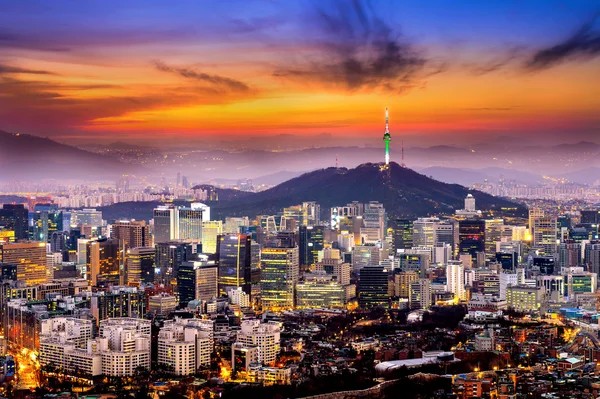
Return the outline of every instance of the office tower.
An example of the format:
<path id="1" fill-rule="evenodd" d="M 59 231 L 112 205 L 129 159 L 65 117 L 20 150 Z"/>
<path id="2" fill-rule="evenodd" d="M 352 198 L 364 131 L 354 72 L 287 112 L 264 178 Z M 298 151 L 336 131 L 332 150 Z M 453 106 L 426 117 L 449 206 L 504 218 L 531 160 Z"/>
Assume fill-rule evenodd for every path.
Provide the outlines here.
<path id="1" fill-rule="evenodd" d="M 454 261 L 450 260 L 446 267 L 447 291 L 454 294 L 456 299 L 460 301 L 466 300 L 465 279 L 464 271 L 464 267 L 460 261 Z"/>
<path id="2" fill-rule="evenodd" d="M 379 247 L 372 245 L 362 245 L 360 246 L 355 246 L 352 251 L 352 267 L 354 271 L 358 271 L 367 266 L 375 266 L 379 265 L 380 255 L 379 251 Z"/>
<path id="3" fill-rule="evenodd" d="M 476 259 L 478 253 L 484 253 L 485 247 L 485 220 L 469 219 L 459 221 L 459 254 L 467 254 L 471 255 L 472 259 Z"/>
<path id="4" fill-rule="evenodd" d="M 452 258 L 452 248 L 450 244 L 442 243 L 436 243 L 431 252 L 433 256 L 432 263 L 438 265 L 447 264 Z"/>
<path id="5" fill-rule="evenodd" d="M 222 221 L 204 221 L 202 228 L 202 253 L 209 254 L 215 254 L 217 251 L 217 237 L 222 234 Z"/>
<path id="6" fill-rule="evenodd" d="M 402 298 L 409 298 L 411 290 L 410 289 L 411 284 L 419 280 L 419 273 L 412 271 L 404 271 L 398 273 L 394 275 L 394 296 Z"/>
<path id="7" fill-rule="evenodd" d="M 330 275 L 323 273 L 307 273 L 304 278 L 304 281 L 300 282 L 296 285 L 296 305 L 297 309 L 339 308 L 344 308 L 346 303 L 346 290 L 344 286 Z"/>
<path id="8" fill-rule="evenodd" d="M 173 295 L 164 292 L 148 297 L 148 313 L 155 315 L 155 316 L 160 315 L 167 317 L 176 310 L 178 303 L 177 298 Z"/>
<path id="9" fill-rule="evenodd" d="M 385 144 L 385 165 L 388 166 L 389 164 L 390 159 L 389 150 L 389 143 L 391 140 L 391 135 L 389 130 L 389 126 L 388 109 L 386 106 L 386 120 L 385 129 L 384 133 L 383 140 Z"/>
<path id="10" fill-rule="evenodd" d="M 428 309 L 431 305 L 431 282 L 427 279 L 419 279 L 419 280 L 410 284 L 409 308 L 413 309 Z"/>
<path id="11" fill-rule="evenodd" d="M 48 242 L 53 232 L 63 231 L 63 216 L 61 211 L 59 211 L 55 205 L 45 204 L 36 204 L 34 212 L 30 213 L 31 220 L 30 233 L 30 238 L 34 241 L 39 241 Z"/>
<path id="12" fill-rule="evenodd" d="M 412 271 L 418 273 L 420 278 L 424 278 L 426 275 L 430 267 L 430 253 L 402 253 L 397 256 L 400 261 L 400 269 L 403 271 Z M 413 250 L 406 250 L 409 251 Z"/>
<path id="13" fill-rule="evenodd" d="M 393 246 L 395 251 L 402 249 L 407 249 L 413 247 L 413 224 L 411 220 L 407 219 L 394 219 L 390 221 L 390 227 L 392 228 Z"/>
<path id="14" fill-rule="evenodd" d="M 364 267 L 360 270 L 358 284 L 359 305 L 363 307 L 387 306 L 388 302 L 388 271 L 382 266 L 375 265 Z"/>
<path id="15" fill-rule="evenodd" d="M 600 276 L 600 242 L 596 241 L 585 245 L 585 262 L 587 266 L 587 270 Z"/>
<path id="16" fill-rule="evenodd" d="M 435 243 L 435 227 L 439 220 L 438 218 L 419 218 L 413 222 L 413 234 L 412 238 L 413 246 L 427 246 L 432 247 Z"/>
<path id="17" fill-rule="evenodd" d="M 559 302 L 563 302 L 565 298 L 564 295 L 564 276 L 548 275 L 538 275 L 536 278 L 536 286 L 542 289 L 545 299 L 549 301 Z"/>
<path id="18" fill-rule="evenodd" d="M 372 201 L 364 205 L 364 210 L 362 215 L 363 221 L 363 226 L 366 228 L 377 229 L 380 239 L 379 237 L 380 242 L 386 236 L 387 220 L 387 216 L 384 208 L 382 204 L 376 201 Z"/>
<path id="19" fill-rule="evenodd" d="M 580 211 L 581 215 L 581 220 L 579 221 L 583 224 L 599 224 L 600 222 L 600 210 L 598 209 L 591 209 L 589 210 L 582 210 Z"/>
<path id="20" fill-rule="evenodd" d="M 68 234 L 63 231 L 56 231 L 51 234 L 50 240 L 50 249 L 52 253 L 60 253 L 68 251 L 67 244 L 67 240 Z"/>
<path id="21" fill-rule="evenodd" d="M 519 312 L 530 312 L 539 310 L 541 304 L 543 292 L 541 288 L 521 285 L 507 287 L 506 295 L 507 307 Z"/>
<path id="22" fill-rule="evenodd" d="M 306 212 L 300 204 L 295 206 L 287 207 L 283 209 L 283 214 L 281 218 L 280 227 L 280 231 L 294 231 L 297 227 L 306 225 L 305 222 L 307 218 L 304 212 Z"/>
<path id="23" fill-rule="evenodd" d="M 472 194 L 468 194 L 464 201 L 464 209 L 469 212 L 476 212 L 476 204 L 475 199 Z"/>
<path id="24" fill-rule="evenodd" d="M 38 242 L 23 242 L 21 243 L 0 243 L 0 263 L 16 265 L 16 270 L 17 280 L 23 281 L 28 285 L 35 285 L 47 282 L 47 270 L 46 247 L 46 243 Z"/>
<path id="25" fill-rule="evenodd" d="M 576 294 L 588 293 L 595 293 L 597 289 L 597 274 L 584 271 L 583 267 L 570 267 L 572 268 L 565 269 L 561 271 L 561 275 L 563 275 L 565 283 L 565 297 L 574 298 Z"/>
<path id="26" fill-rule="evenodd" d="M 305 216 L 305 221 L 304 225 L 309 226 L 316 226 L 320 224 L 320 217 L 321 209 L 319 204 L 313 201 L 312 201 L 302 203 L 303 213 Z"/>
<path id="27" fill-rule="evenodd" d="M 155 247 L 138 247 L 136 248 L 131 248 L 127 250 L 124 283 L 130 286 L 138 286 L 141 284 L 151 284 L 155 282 L 156 252 Z"/>
<path id="28" fill-rule="evenodd" d="M 90 226 L 94 229 L 98 230 L 103 225 L 102 216 L 102 212 L 95 209 L 86 208 L 81 210 L 75 210 L 71 212 L 71 217 L 70 226 L 74 227 L 79 226 L 85 225 Z"/>
<path id="29" fill-rule="evenodd" d="M 502 272 L 498 274 L 499 280 L 499 298 L 502 300 L 506 300 L 506 289 L 510 286 L 514 286 L 518 285 L 518 276 L 516 273 L 508 272 Z"/>
<path id="30" fill-rule="evenodd" d="M 557 248 L 557 218 L 553 216 L 534 217 L 533 224 L 533 248 L 537 250 L 542 254 L 547 255 L 552 255 L 556 254 Z"/>
<path id="31" fill-rule="evenodd" d="M 555 273 L 560 271 L 556 263 L 556 258 L 552 256 L 539 256 L 533 258 L 533 267 L 539 269 L 540 273 L 546 275 L 551 275 Z"/>
<path id="32" fill-rule="evenodd" d="M 178 270 L 181 266 L 183 262 L 192 260 L 194 251 L 191 243 L 183 241 L 169 241 L 156 244 L 156 265 L 154 277 L 155 283 L 171 284 L 175 284 L 177 278 Z"/>
<path id="33" fill-rule="evenodd" d="M 530 233 L 530 234 L 533 238 L 534 230 L 534 222 L 536 218 L 540 218 L 545 216 L 545 213 L 543 209 L 537 208 L 529 208 L 528 219 L 528 225 Z"/>
<path id="34" fill-rule="evenodd" d="M 234 289 L 232 288 L 227 291 L 227 295 L 231 304 L 240 306 L 240 308 L 249 308 L 251 305 L 250 295 L 249 295 L 242 290 L 241 287 Z"/>
<path id="35" fill-rule="evenodd" d="M 0 231 L 1 229 L 14 231 L 14 239 L 17 240 L 26 239 L 29 237 L 28 220 L 28 211 L 23 204 L 4 204 L 0 210 Z"/>
<path id="36" fill-rule="evenodd" d="M 250 223 L 248 217 L 226 217 L 225 225 L 224 223 L 223 228 L 223 233 L 226 234 L 245 233 L 240 229 L 244 229 L 249 227 Z"/>
<path id="37" fill-rule="evenodd" d="M 99 291 L 92 294 L 90 301 L 90 309 L 97 322 L 107 319 L 119 317 L 128 318 L 140 318 L 144 317 L 147 311 L 147 304 L 145 291 L 137 287 L 112 286 L 106 291 Z"/>
<path id="38" fill-rule="evenodd" d="M 155 244 L 173 240 L 178 238 L 178 215 L 176 207 L 169 205 L 165 205 L 163 206 L 159 206 L 153 210 L 153 220 L 154 224 L 153 231 L 153 236 Z"/>
<path id="39" fill-rule="evenodd" d="M 86 242 L 86 263 L 88 275 L 87 278 L 89 283 L 93 286 L 101 286 L 105 287 L 111 285 L 119 285 L 121 282 L 121 272 L 120 267 L 122 260 L 122 252 L 118 240 L 104 238 L 93 241 Z"/>
<path id="40" fill-rule="evenodd" d="M 266 247 L 262 249 L 261 256 L 261 297 L 263 308 L 267 309 L 276 308 L 294 308 L 294 300 L 295 288 L 299 275 L 299 261 L 298 246 L 294 247 Z"/>
<path id="41" fill-rule="evenodd" d="M 579 266 L 583 264 L 582 253 L 582 248 L 581 244 L 573 241 L 568 241 L 559 244 L 558 249 L 558 264 L 560 269 L 575 266 Z"/>
<path id="42" fill-rule="evenodd" d="M 315 272 L 323 272 L 336 278 L 335 280 L 344 286 L 350 284 L 351 270 L 351 265 L 342 261 L 342 259 L 336 258 L 324 258 L 319 262 L 315 264 Z"/>
<path id="43" fill-rule="evenodd" d="M 176 238 L 185 240 L 200 241 L 203 237 L 203 222 L 210 221 L 210 208 L 202 203 L 192 203 L 189 208 L 183 207 L 178 208 L 178 235 Z"/>
<path id="44" fill-rule="evenodd" d="M 209 261 L 205 255 L 200 261 L 189 261 L 183 262 L 179 269 L 177 279 L 177 283 L 179 302 L 181 306 L 186 306 L 189 302 L 194 300 L 203 301 L 209 301 L 218 296 L 218 267 L 216 261 Z"/>
<path id="45" fill-rule="evenodd" d="M 273 322 L 261 323 L 260 320 L 244 320 L 240 326 L 240 330 L 237 335 L 236 343 L 248 347 L 254 346 L 259 348 L 258 355 L 258 362 L 267 365 L 271 365 L 275 362 L 280 351 L 280 337 L 281 327 L 279 323 Z"/>
<path id="46" fill-rule="evenodd" d="M 238 234 L 219 235 L 217 239 L 217 257 L 219 289 L 219 294 L 222 296 L 227 294 L 228 289 L 241 287 L 246 294 L 251 295 L 251 260 L 252 262 L 251 245 L 252 241 L 250 235 L 242 234 Z"/>
<path id="47" fill-rule="evenodd" d="M 484 248 L 486 256 L 490 258 L 495 254 L 496 250 L 497 243 L 501 242 L 503 237 L 504 227 L 504 219 L 486 219 L 485 222 L 485 241 Z"/>
<path id="48" fill-rule="evenodd" d="M 210 362 L 211 356 L 214 346 L 212 326 L 212 322 L 208 323 L 204 320 L 175 318 L 175 320 L 168 320 L 160 330 L 158 335 L 157 356 L 158 364 L 166 365 L 172 367 L 173 373 L 180 376 L 195 374 L 199 368 L 210 366 Z"/>
<path id="49" fill-rule="evenodd" d="M 440 221 L 434 225 L 434 245 L 441 244 L 448 244 L 452 249 L 453 253 L 455 248 L 458 241 L 458 224 L 454 221 Z"/>
<path id="50" fill-rule="evenodd" d="M 152 246 L 152 238 L 150 232 L 150 227 L 145 221 L 125 220 L 121 220 L 111 224 L 111 238 L 118 240 L 122 248 L 129 248 L 148 247 Z"/>
<path id="51" fill-rule="evenodd" d="M 502 265 L 502 270 L 507 271 L 515 271 L 517 267 L 518 263 L 518 256 L 516 252 L 496 252 L 496 261 Z"/>
<path id="52" fill-rule="evenodd" d="M 317 262 L 318 258 L 318 252 L 323 250 L 325 241 L 324 240 L 324 232 L 325 228 L 322 226 L 300 226 L 299 231 L 299 253 L 300 265 L 305 266 L 310 266 Z"/>

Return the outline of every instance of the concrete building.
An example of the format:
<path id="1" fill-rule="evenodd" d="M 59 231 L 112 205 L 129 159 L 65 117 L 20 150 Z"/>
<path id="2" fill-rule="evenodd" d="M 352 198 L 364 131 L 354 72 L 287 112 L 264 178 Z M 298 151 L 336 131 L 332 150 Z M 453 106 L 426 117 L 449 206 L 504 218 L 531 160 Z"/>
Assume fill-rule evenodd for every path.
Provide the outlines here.
<path id="1" fill-rule="evenodd" d="M 275 362 L 276 358 L 280 351 L 280 339 L 281 325 L 276 322 L 261 323 L 260 320 L 246 320 L 241 323 L 241 328 L 237 335 L 236 343 L 240 344 L 247 347 L 259 347 L 258 362 L 267 365 L 271 365 Z"/>
<path id="2" fill-rule="evenodd" d="M 157 315 L 162 315 L 167 316 L 171 313 L 177 308 L 178 302 L 177 298 L 173 295 L 164 292 L 150 297 L 149 298 L 148 312 Z"/>
<path id="3" fill-rule="evenodd" d="M 158 339 L 158 349 L 157 360 L 159 364 L 171 366 L 175 375 L 190 375 L 195 373 L 199 368 L 210 366 L 210 360 L 211 354 L 214 348 L 214 324 L 211 320 L 189 319 L 183 319 L 177 318 L 173 320 L 166 321 L 164 326 L 160 329 Z"/>
<path id="4" fill-rule="evenodd" d="M 507 287 L 506 298 L 508 308 L 523 312 L 530 312 L 539 310 L 541 303 L 543 290 L 541 288 L 522 285 L 514 286 Z"/>

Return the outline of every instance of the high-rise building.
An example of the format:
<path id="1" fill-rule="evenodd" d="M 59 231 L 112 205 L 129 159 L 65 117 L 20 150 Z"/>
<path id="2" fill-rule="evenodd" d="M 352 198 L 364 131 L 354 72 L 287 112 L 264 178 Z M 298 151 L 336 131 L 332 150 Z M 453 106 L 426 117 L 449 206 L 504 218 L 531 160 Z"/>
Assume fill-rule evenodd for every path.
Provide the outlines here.
<path id="1" fill-rule="evenodd" d="M 154 232 L 153 230 L 154 238 L 154 243 L 160 243 L 176 239 L 178 238 L 178 215 L 176 207 L 167 205 L 163 206 L 159 206 L 153 210 Z"/>
<path id="2" fill-rule="evenodd" d="M 202 253 L 209 254 L 215 254 L 217 251 L 217 237 L 222 234 L 223 228 L 222 221 L 204 221 L 202 229 Z"/>
<path id="3" fill-rule="evenodd" d="M 413 245 L 413 224 L 411 220 L 407 219 L 393 219 L 390 223 L 393 231 L 392 235 L 393 239 L 393 247 L 395 251 L 402 249 L 410 249 Z"/>
<path id="4" fill-rule="evenodd" d="M 325 241 L 324 240 L 324 226 L 314 226 L 300 226 L 299 231 L 299 253 L 300 265 L 305 266 L 309 266 L 315 264 L 318 259 L 318 252 L 323 250 Z"/>
<path id="5" fill-rule="evenodd" d="M 485 249 L 485 221 L 477 219 L 467 219 L 459 221 L 459 254 L 467 254 L 471 255 L 472 259 L 476 259 L 478 253 L 484 253 Z"/>
<path id="6" fill-rule="evenodd" d="M 119 244 L 118 240 L 104 238 L 86 242 L 86 263 L 88 274 L 88 282 L 93 286 L 100 286 L 117 285 L 121 284 L 121 271 L 120 267 L 123 253 Z"/>
<path id="7" fill-rule="evenodd" d="M 14 231 L 14 236 L 15 240 L 27 239 L 29 237 L 28 222 L 28 211 L 23 204 L 4 204 L 0 210 L 0 231 L 1 229 Z"/>
<path id="8" fill-rule="evenodd" d="M 379 247 L 374 245 L 358 245 L 353 248 L 352 253 L 352 267 L 354 271 L 358 271 L 367 266 L 374 266 L 379 265 L 380 255 Z"/>
<path id="9" fill-rule="evenodd" d="M 320 224 L 320 217 L 321 209 L 319 204 L 313 201 L 312 201 L 302 203 L 303 213 L 306 216 L 305 220 L 304 225 L 309 226 L 316 226 Z"/>
<path id="10" fill-rule="evenodd" d="M 294 302 L 295 288 L 299 275 L 299 261 L 298 246 L 294 247 L 266 247 L 262 249 L 261 256 L 261 297 L 263 308 L 294 308 Z"/>
<path id="11" fill-rule="evenodd" d="M 147 225 L 145 221 L 125 220 L 119 220 L 111 225 L 111 238 L 119 241 L 122 248 L 126 249 L 130 248 L 147 247 L 152 246 L 152 240 L 150 232 L 150 226 Z"/>
<path id="12" fill-rule="evenodd" d="M 217 239 L 217 260 L 219 280 L 219 291 L 220 295 L 225 295 L 229 289 L 241 287 L 249 296 L 251 293 L 251 235 L 237 233 L 235 234 L 219 235 Z"/>
<path id="13" fill-rule="evenodd" d="M 307 273 L 304 278 L 304 281 L 300 282 L 296 285 L 296 308 L 301 309 L 330 308 L 344 308 L 346 303 L 346 290 L 344 286 L 334 279 L 331 278 L 334 276 L 323 273 Z"/>
<path id="14" fill-rule="evenodd" d="M 155 245 L 156 249 L 156 266 L 154 276 L 155 283 L 171 284 L 175 284 L 177 279 L 178 271 L 184 261 L 192 260 L 194 251 L 193 246 L 190 242 L 174 240 L 159 243 Z"/>
<path id="15" fill-rule="evenodd" d="M 158 363 L 172 367 L 174 375 L 192 375 L 201 367 L 206 367 L 210 366 L 211 355 L 214 347 L 213 336 L 213 331 L 214 327 L 212 321 L 195 319 L 183 319 L 177 318 L 174 320 L 168 320 L 160 330 L 158 337 L 158 350 L 157 359 Z"/>
<path id="16" fill-rule="evenodd" d="M 274 363 L 280 351 L 280 337 L 281 327 L 279 323 L 273 321 L 261 324 L 260 320 L 244 320 L 238 333 L 236 343 L 249 347 L 255 346 L 259 348 L 258 362 L 263 364 L 270 365 Z"/>
<path id="17" fill-rule="evenodd" d="M 589 271 L 598 275 L 600 275 L 600 242 L 595 241 L 595 242 L 590 243 L 585 246 L 585 262 Z"/>
<path id="18" fill-rule="evenodd" d="M 177 280 L 177 284 L 179 300 L 180 305 L 185 306 L 191 301 L 195 300 L 202 301 L 208 301 L 218 296 L 218 268 L 215 261 L 209 261 L 205 255 L 200 261 L 193 261 L 183 262 L 179 269 Z"/>
<path id="19" fill-rule="evenodd" d="M 554 216 L 544 216 L 542 217 L 535 217 L 533 220 L 533 248 L 545 255 L 554 255 L 557 251 L 557 218 Z"/>
<path id="20" fill-rule="evenodd" d="M 456 261 L 450 260 L 446 267 L 447 289 L 448 292 L 452 292 L 459 301 L 466 300 L 465 280 L 464 269 L 464 265 L 460 261 Z"/>
<path id="21" fill-rule="evenodd" d="M 90 305 L 91 312 L 97 322 L 110 318 L 140 318 L 144 317 L 147 311 L 145 291 L 136 287 L 112 286 L 106 291 L 99 291 L 92 294 Z"/>
<path id="22" fill-rule="evenodd" d="M 0 243 L 0 263 L 16 265 L 17 280 L 23 281 L 28 285 L 35 285 L 47 282 L 47 272 L 46 243 L 42 242 Z"/>
<path id="23" fill-rule="evenodd" d="M 472 194 L 468 194 L 464 202 L 464 209 L 469 212 L 475 212 L 476 210 L 476 204 L 475 199 Z"/>
<path id="24" fill-rule="evenodd" d="M 412 271 L 404 271 L 398 273 L 394 275 L 394 296 L 402 298 L 409 298 L 411 290 L 410 288 L 411 284 L 419 280 L 419 273 Z"/>
<path id="25" fill-rule="evenodd" d="M 351 264 L 344 262 L 338 258 L 324 258 L 319 262 L 315 264 L 315 272 L 323 272 L 334 277 L 336 281 L 345 286 L 350 284 L 351 270 Z"/>
<path id="26" fill-rule="evenodd" d="M 580 211 L 581 215 L 581 220 L 580 220 L 582 224 L 600 224 L 600 209 L 590 209 L 588 210 L 582 210 Z"/>
<path id="27" fill-rule="evenodd" d="M 419 218 L 413 222 L 413 231 L 412 240 L 413 246 L 417 246 L 422 247 L 427 246 L 432 248 L 435 243 L 435 227 L 439 222 L 439 218 Z"/>
<path id="28" fill-rule="evenodd" d="M 89 226 L 94 230 L 98 230 L 103 225 L 102 216 L 102 212 L 98 210 L 89 208 L 78 210 L 73 210 L 71 213 L 71 217 L 70 226 L 75 227 L 84 225 Z"/>
<path id="29" fill-rule="evenodd" d="M 59 231 L 63 231 L 63 213 L 57 209 L 55 205 L 41 204 L 37 204 L 34 211 L 29 215 L 31 219 L 30 232 L 30 238 L 34 241 L 39 241 L 48 242 L 53 232 Z"/>
<path id="30" fill-rule="evenodd" d="M 431 284 L 430 280 L 426 279 L 419 279 L 419 280 L 410 284 L 409 308 L 414 309 L 428 309 L 431 305 Z"/>
<path id="31" fill-rule="evenodd" d="M 113 318 L 115 319 L 101 320 L 99 330 L 99 337 L 108 340 L 108 351 L 103 352 L 102 357 L 102 368 L 103 374 L 110 376 L 131 376 L 141 368 L 149 370 L 151 361 L 150 355 L 151 349 L 151 320 L 124 318 Z"/>
<path id="32" fill-rule="evenodd" d="M 223 226 L 223 234 L 230 234 L 243 233 L 245 232 L 240 230 L 249 227 L 250 223 L 248 217 L 226 217 L 226 220 Z"/>
<path id="33" fill-rule="evenodd" d="M 128 249 L 126 256 L 126 264 L 124 276 L 124 284 L 131 286 L 138 286 L 141 284 L 151 284 L 155 282 L 156 250 L 154 247 L 138 247 Z"/>
<path id="34" fill-rule="evenodd" d="M 558 249 L 558 264 L 561 269 L 563 268 L 583 265 L 582 248 L 582 244 L 577 242 L 571 241 L 567 241 L 559 244 Z"/>
<path id="35" fill-rule="evenodd" d="M 179 207 L 172 205 L 159 206 L 153 210 L 154 222 L 154 242 L 157 243 L 180 239 L 194 241 L 199 241 L 203 239 L 203 223 L 210 221 L 210 207 L 201 203 L 193 203 L 188 207 Z"/>
<path id="36" fill-rule="evenodd" d="M 485 242 L 484 247 L 485 253 L 488 258 L 492 258 L 496 252 L 497 243 L 501 242 L 503 237 L 504 229 L 504 219 L 485 219 Z M 512 236 L 512 230 L 511 233 Z"/>
<path id="37" fill-rule="evenodd" d="M 363 267 L 360 271 L 358 285 L 359 305 L 362 307 L 383 306 L 388 305 L 388 271 L 383 266 L 375 265 Z"/>
<path id="38" fill-rule="evenodd" d="M 379 241 L 383 240 L 386 234 L 387 220 L 386 212 L 382 204 L 376 201 L 372 201 L 364 205 L 364 210 L 362 215 L 363 221 L 363 226 L 368 229 L 375 229 L 378 233 Z"/>

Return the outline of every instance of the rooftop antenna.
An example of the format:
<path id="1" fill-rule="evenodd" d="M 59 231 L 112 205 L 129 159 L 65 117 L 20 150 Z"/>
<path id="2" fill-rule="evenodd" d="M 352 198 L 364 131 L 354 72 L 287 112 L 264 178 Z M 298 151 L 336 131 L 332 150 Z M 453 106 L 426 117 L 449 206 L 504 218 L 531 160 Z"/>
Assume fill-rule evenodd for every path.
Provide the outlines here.
<path id="1" fill-rule="evenodd" d="M 336 160 L 335 167 L 337 170 L 338 166 L 338 154 L 336 154 Z"/>
<path id="2" fill-rule="evenodd" d="M 404 146 L 403 141 L 402 139 L 401 154 L 402 154 L 401 157 L 402 162 L 401 163 L 401 167 L 404 167 L 405 169 L 406 165 L 404 159 Z"/>

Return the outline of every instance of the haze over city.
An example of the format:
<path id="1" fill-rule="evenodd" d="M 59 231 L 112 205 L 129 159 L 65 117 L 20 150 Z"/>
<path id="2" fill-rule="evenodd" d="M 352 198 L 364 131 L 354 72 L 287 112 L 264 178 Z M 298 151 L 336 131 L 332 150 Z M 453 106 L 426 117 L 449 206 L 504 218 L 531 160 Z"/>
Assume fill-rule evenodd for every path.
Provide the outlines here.
<path id="1" fill-rule="evenodd" d="M 597 1 L 272 0 L 170 1 L 0 1 L 0 399 L 285 399 L 600 399 L 600 5 Z"/>

